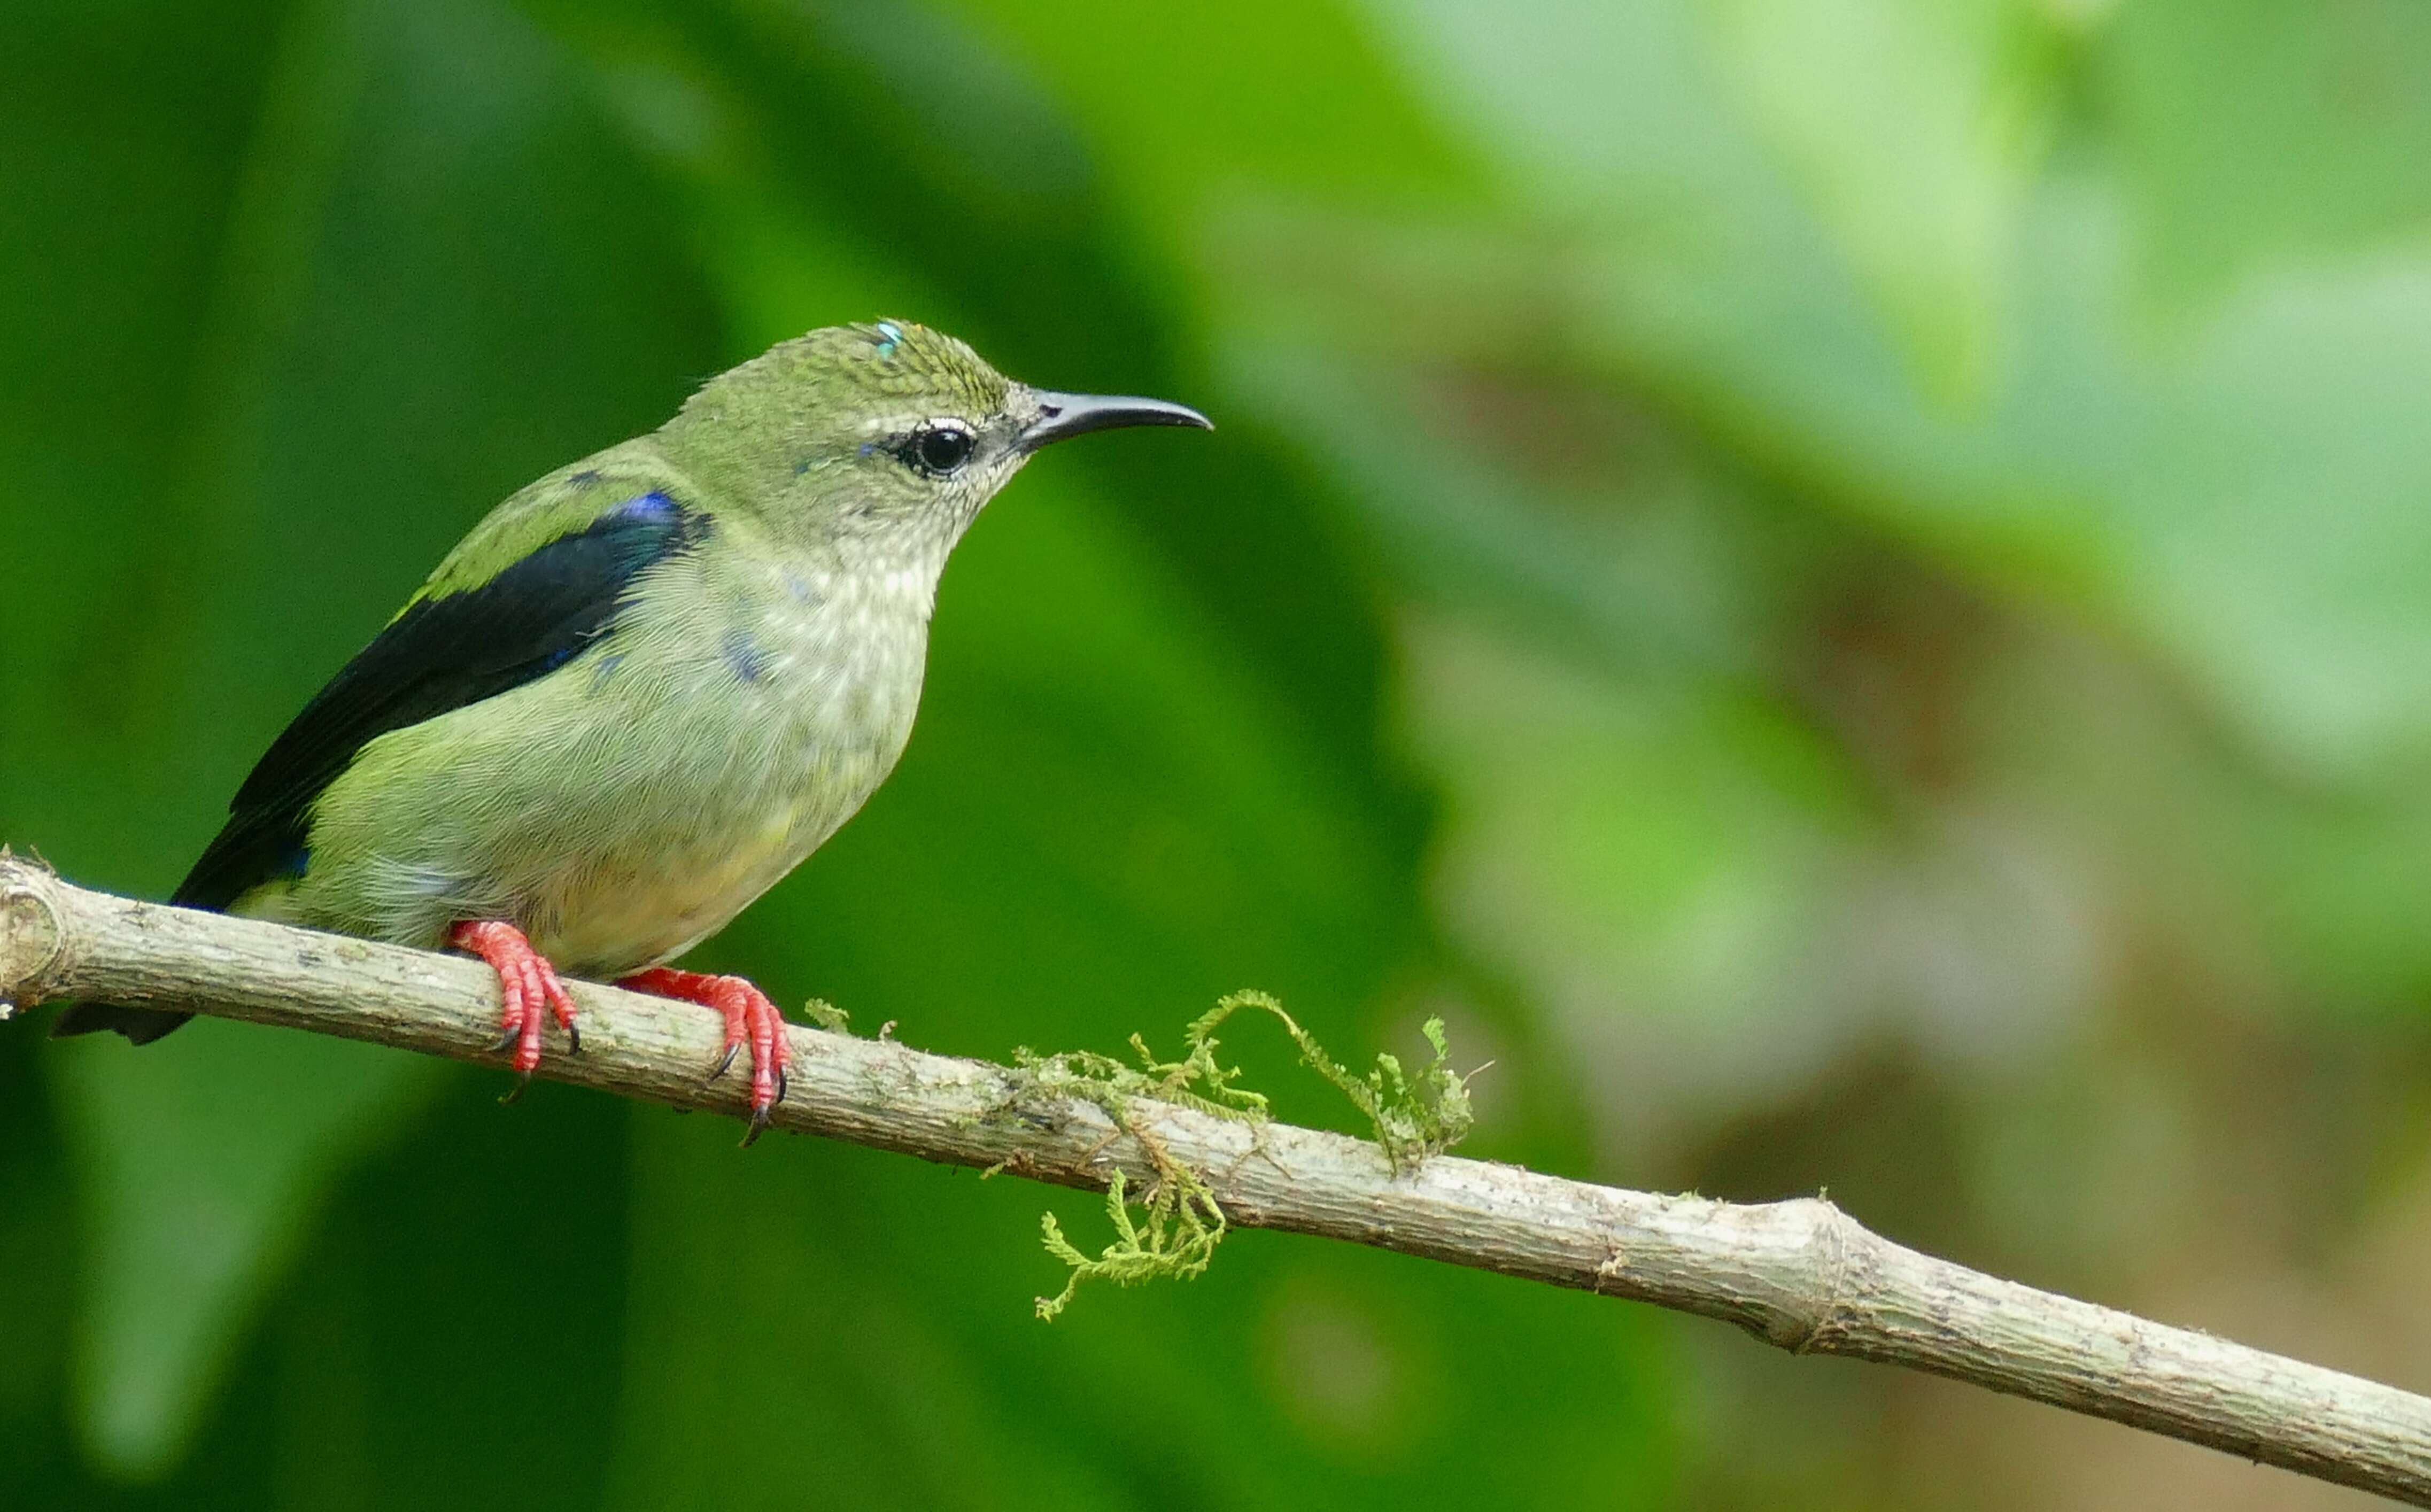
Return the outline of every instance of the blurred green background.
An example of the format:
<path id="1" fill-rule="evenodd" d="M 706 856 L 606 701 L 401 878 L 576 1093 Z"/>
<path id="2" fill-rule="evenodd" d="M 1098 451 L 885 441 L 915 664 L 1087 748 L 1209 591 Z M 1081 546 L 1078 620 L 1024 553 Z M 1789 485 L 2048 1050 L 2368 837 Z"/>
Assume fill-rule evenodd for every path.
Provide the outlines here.
<path id="1" fill-rule="evenodd" d="M 1112 436 L 1042 459 L 984 518 L 947 575 L 923 721 L 898 775 L 830 848 L 696 958 L 958 1054 L 1159 1042 L 1229 988 L 1273 990 L 1344 1057 L 1409 1048 L 1431 1012 L 1485 1073 L 1471 1151 L 1593 1179 L 1760 1200 L 1823 1188 L 1878 1230 L 1970 1264 L 2415 1386 L 2431 1370 L 2431 9 L 2389 0 L 1240 0 L 1221 7 L 995 0 L 12 0 L 0 126 L 0 834 L 89 884 L 163 895 L 266 740 L 494 500 L 543 470 L 659 423 L 699 378 L 812 326 L 895 313 L 956 331 L 1016 377 L 1199 404 L 1216 437 Z M 1059 1283 L 1036 1214 L 1101 1239 L 1090 1200 L 801 1139 L 734 1151 L 734 1127 L 546 1085 L 502 1112 L 502 1075 L 210 1021 L 150 1051 L 40 1039 L 41 1019 L 0 1033 L 0 1507 L 2312 1507 L 2363 1504 L 2276 1472 L 1900 1371 L 1779 1356 L 1716 1325 L 1300 1238 L 1241 1234 L 1195 1284 L 1088 1293 L 1051 1328 L 1029 1305 Z M 1345 1109 L 1249 1025 L 1232 1041 L 1286 1117 L 1345 1124 Z"/>

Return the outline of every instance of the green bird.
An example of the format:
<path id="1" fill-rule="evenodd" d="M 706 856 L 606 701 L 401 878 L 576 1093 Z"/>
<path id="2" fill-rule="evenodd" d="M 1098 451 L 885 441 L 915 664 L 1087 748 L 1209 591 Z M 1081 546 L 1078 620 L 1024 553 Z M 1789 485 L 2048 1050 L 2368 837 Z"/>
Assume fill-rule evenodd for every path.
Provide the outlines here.
<path id="1" fill-rule="evenodd" d="M 543 477 L 498 505 L 449 553 L 411 599 L 280 733 L 234 797 L 228 819 L 171 901 L 428 949 L 456 947 L 488 961 L 501 983 L 501 1050 L 528 1079 L 551 1016 L 578 1052 L 574 1009 L 560 971 L 713 1006 L 726 1024 L 719 1076 L 749 1047 L 753 1136 L 783 1094 L 786 1043 L 776 1006 L 747 980 L 679 970 L 666 965 L 721 928 L 833 834 L 890 773 L 908 742 L 921 689 L 934 594 L 947 556 L 987 502 L 1042 445 L 1099 428 L 1211 424 L 1194 410 L 1160 400 L 1053 393 L 1006 379 L 961 342 L 906 321 L 814 329 L 709 381 L 662 427 Z M 141 1045 L 171 1032 L 190 1016 L 123 1004 L 83 1003 L 60 1015 L 55 1035 L 113 1030 Z"/>

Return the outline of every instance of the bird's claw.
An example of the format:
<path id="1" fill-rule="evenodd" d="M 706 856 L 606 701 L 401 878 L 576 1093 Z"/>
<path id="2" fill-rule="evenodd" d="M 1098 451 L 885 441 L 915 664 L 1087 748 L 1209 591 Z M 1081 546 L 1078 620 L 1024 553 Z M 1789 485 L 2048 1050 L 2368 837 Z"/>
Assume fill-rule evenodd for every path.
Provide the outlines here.
<path id="1" fill-rule="evenodd" d="M 725 1033 L 722 1052 L 705 1081 L 714 1083 L 727 1073 L 738 1053 L 747 1046 L 750 1052 L 749 1123 L 743 1144 L 749 1145 L 771 1124 L 775 1106 L 784 1099 L 788 1086 L 787 1067 L 790 1056 L 784 1020 L 773 1001 L 751 983 L 740 977 L 713 975 L 659 967 L 625 979 L 618 984 L 636 990 L 694 1002 L 715 1009 L 720 1014 Z"/>
<path id="2" fill-rule="evenodd" d="M 519 1096 L 541 1059 L 544 1026 L 552 1018 L 568 1035 L 569 1053 L 579 1053 L 580 1044 L 573 1002 L 551 965 L 515 926 L 500 920 L 459 922 L 449 932 L 449 944 L 482 958 L 497 974 L 500 987 L 502 1033 L 491 1048 L 493 1054 L 513 1050 L 511 1065 L 523 1080 L 504 1100 L 511 1102 Z"/>
<path id="3" fill-rule="evenodd" d="M 774 1107 L 784 1100 L 789 1089 L 789 1075 L 783 1058 L 780 1054 L 774 1077 L 773 1094 L 765 1103 L 756 1101 L 742 1143 L 742 1148 L 748 1148 L 772 1125 Z M 782 1043 L 782 1028 L 779 1032 L 779 1042 Z M 732 1058 L 730 1050 L 728 1058 Z"/>

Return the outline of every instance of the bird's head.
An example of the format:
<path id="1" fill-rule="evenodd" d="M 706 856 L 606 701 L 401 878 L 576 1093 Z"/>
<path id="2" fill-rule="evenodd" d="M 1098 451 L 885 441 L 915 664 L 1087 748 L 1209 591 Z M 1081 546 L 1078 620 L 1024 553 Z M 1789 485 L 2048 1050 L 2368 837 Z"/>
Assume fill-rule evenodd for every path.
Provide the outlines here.
<path id="1" fill-rule="evenodd" d="M 662 433 L 685 463 L 743 486 L 780 528 L 797 528 L 887 557 L 948 548 L 987 501 L 1036 450 L 1056 441 L 1099 429 L 1146 425 L 1213 427 L 1196 411 L 1162 400 L 1078 395 L 1038 389 L 1004 378 L 960 340 L 909 322 L 889 321 L 813 330 L 709 381 Z"/>

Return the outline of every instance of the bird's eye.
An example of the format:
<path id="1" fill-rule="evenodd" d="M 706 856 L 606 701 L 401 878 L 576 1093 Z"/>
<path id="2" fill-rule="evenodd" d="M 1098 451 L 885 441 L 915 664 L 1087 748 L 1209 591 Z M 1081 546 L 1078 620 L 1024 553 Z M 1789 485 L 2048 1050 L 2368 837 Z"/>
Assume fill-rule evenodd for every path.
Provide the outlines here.
<path id="1" fill-rule="evenodd" d="M 977 445 L 973 433 L 960 425 L 939 424 L 924 428 L 914 435 L 907 449 L 909 458 L 921 470 L 934 476 L 949 475 L 963 466 L 969 459 Z"/>

